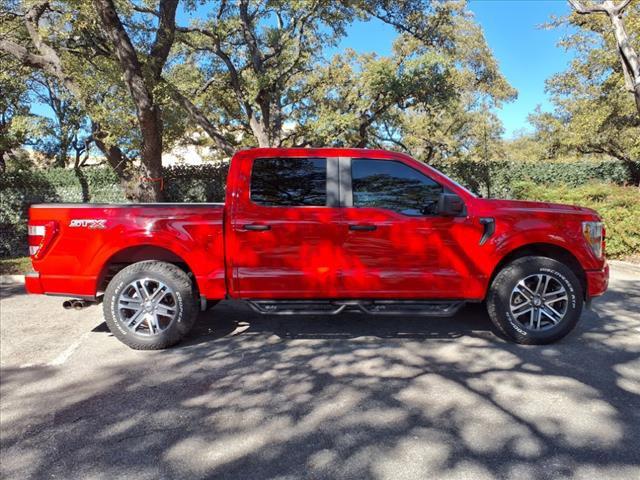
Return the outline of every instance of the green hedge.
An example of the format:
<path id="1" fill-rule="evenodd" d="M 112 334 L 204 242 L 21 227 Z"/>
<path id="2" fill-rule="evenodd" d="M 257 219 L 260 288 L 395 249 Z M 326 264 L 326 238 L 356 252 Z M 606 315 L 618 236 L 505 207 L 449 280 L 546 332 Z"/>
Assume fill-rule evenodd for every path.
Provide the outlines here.
<path id="1" fill-rule="evenodd" d="M 88 201 L 94 203 L 122 203 L 127 201 L 113 171 L 107 168 L 89 167 L 81 169 L 79 176 L 74 170 L 62 169 L 53 169 L 38 171 L 25 171 L 7 172 L 0 177 L 0 258 L 15 257 L 26 255 L 28 250 L 26 237 L 27 231 L 26 222 L 29 205 L 36 203 L 61 202 L 79 202 Z M 228 165 L 218 165 L 206 164 L 198 166 L 173 166 L 164 169 L 165 200 L 169 202 L 210 202 L 223 201 Z"/>
<path id="2" fill-rule="evenodd" d="M 469 188 L 476 193 L 498 198 L 511 198 L 514 194 L 512 186 L 517 182 L 528 181 L 538 184 L 579 186 L 595 181 L 606 182 L 620 185 L 630 183 L 632 178 L 630 166 L 620 161 L 547 162 L 519 162 L 506 160 L 502 161 L 481 162 L 477 161 L 443 161 L 430 163 L 431 165 Z M 640 161 L 636 161 L 636 168 L 640 168 Z"/>
<path id="3" fill-rule="evenodd" d="M 60 169 L 8 172 L 0 176 L 0 257 L 13 257 L 25 255 L 27 251 L 26 234 L 26 221 L 28 206 L 33 203 L 52 202 L 80 202 L 84 201 L 114 203 L 126 201 L 115 175 L 109 168 L 87 167 L 82 169 L 80 176 L 73 170 Z M 535 185 L 566 185 L 574 187 L 596 181 L 621 185 L 630 181 L 631 176 L 627 165 L 617 161 L 560 163 L 554 162 L 525 162 L 497 161 L 488 163 L 469 161 L 441 161 L 432 165 L 461 183 L 468 186 L 475 192 L 495 197 L 512 198 L 522 193 L 513 189 L 520 182 L 530 182 Z M 175 166 L 164 168 L 163 178 L 165 200 L 171 202 L 208 202 L 223 201 L 228 166 L 224 164 L 206 164 L 195 166 Z"/>
<path id="4" fill-rule="evenodd" d="M 636 186 L 620 186 L 609 183 L 593 183 L 581 186 L 557 185 L 541 185 L 526 181 L 513 184 L 514 198 L 579 205 L 591 208 L 597 211 L 603 219 L 607 228 L 606 252 L 609 257 L 616 258 L 640 254 L 640 192 L 640 188 Z"/>

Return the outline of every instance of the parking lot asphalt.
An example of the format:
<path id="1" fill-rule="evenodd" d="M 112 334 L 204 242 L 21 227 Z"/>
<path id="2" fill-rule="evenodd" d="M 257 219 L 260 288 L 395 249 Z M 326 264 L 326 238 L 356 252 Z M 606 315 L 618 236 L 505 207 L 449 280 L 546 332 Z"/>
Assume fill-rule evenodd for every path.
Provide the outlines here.
<path id="1" fill-rule="evenodd" d="M 119 343 L 106 329 L 99 305 L 81 311 L 63 310 L 59 298 L 24 295 L 22 285 L 2 284 L 0 304 L 0 477 L 4 479 L 54 478 L 71 479 L 163 478 L 270 479 L 557 479 L 640 479 L 640 275 L 614 267 L 609 292 L 585 312 L 576 330 L 560 343 L 541 347 L 510 344 L 494 334 L 482 306 L 468 306 L 452 318 L 370 317 L 363 315 L 296 317 L 259 316 L 241 303 L 224 302 L 202 315 L 188 340 L 168 351 L 136 352 Z"/>

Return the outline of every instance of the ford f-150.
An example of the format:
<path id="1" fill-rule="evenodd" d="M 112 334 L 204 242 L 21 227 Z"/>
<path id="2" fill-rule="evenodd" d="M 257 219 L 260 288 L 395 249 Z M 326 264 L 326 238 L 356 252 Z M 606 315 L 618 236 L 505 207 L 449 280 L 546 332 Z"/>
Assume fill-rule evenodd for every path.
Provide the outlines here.
<path id="1" fill-rule="evenodd" d="M 246 300 L 255 311 L 268 314 L 335 314 L 349 310 L 373 315 L 452 316 L 467 302 L 485 302 L 490 318 L 504 335 L 519 343 L 544 344 L 563 338 L 577 324 L 584 304 L 607 289 L 609 269 L 604 255 L 605 232 L 601 218 L 593 210 L 569 205 L 480 198 L 431 167 L 403 154 L 380 150 L 328 149 L 255 149 L 238 152 L 231 161 L 224 204 L 39 204 L 29 208 L 29 245 L 34 272 L 26 276 L 26 289 L 31 293 L 70 297 L 67 307 L 102 300 L 106 322 L 113 335 L 135 349 L 162 349 L 178 343 L 192 328 L 199 311 L 225 298 Z"/>

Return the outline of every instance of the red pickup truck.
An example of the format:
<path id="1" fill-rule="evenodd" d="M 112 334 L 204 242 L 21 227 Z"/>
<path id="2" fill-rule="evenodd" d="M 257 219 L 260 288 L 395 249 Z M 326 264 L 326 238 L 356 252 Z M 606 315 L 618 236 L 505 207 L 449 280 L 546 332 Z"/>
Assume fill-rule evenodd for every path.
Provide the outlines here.
<path id="1" fill-rule="evenodd" d="M 584 303 L 606 291 L 609 271 L 604 255 L 605 233 L 601 218 L 592 210 L 575 206 L 480 198 L 432 168 L 403 154 L 380 150 L 330 149 L 256 149 L 238 152 L 231 161 L 224 204 L 43 204 L 30 207 L 29 242 L 34 272 L 26 276 L 26 288 L 29 293 L 71 297 L 67 307 L 103 300 L 105 320 L 113 335 L 135 349 L 160 349 L 176 344 L 191 330 L 199 310 L 226 298 L 247 300 L 254 310 L 268 314 L 336 314 L 347 310 L 379 315 L 453 316 L 465 303 L 486 301 L 489 317 L 504 334 L 519 343 L 544 344 L 562 338 L 577 324 Z"/>

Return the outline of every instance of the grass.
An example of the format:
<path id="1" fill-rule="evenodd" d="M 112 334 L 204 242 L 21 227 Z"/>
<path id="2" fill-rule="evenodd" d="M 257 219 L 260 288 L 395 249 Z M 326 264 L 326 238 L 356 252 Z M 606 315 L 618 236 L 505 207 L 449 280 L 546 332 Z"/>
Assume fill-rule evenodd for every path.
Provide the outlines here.
<path id="1" fill-rule="evenodd" d="M 19 257 L 21 258 L 5 259 L 0 259 L 0 275 L 25 274 L 31 271 L 32 267 L 31 262 L 29 257 Z"/>

